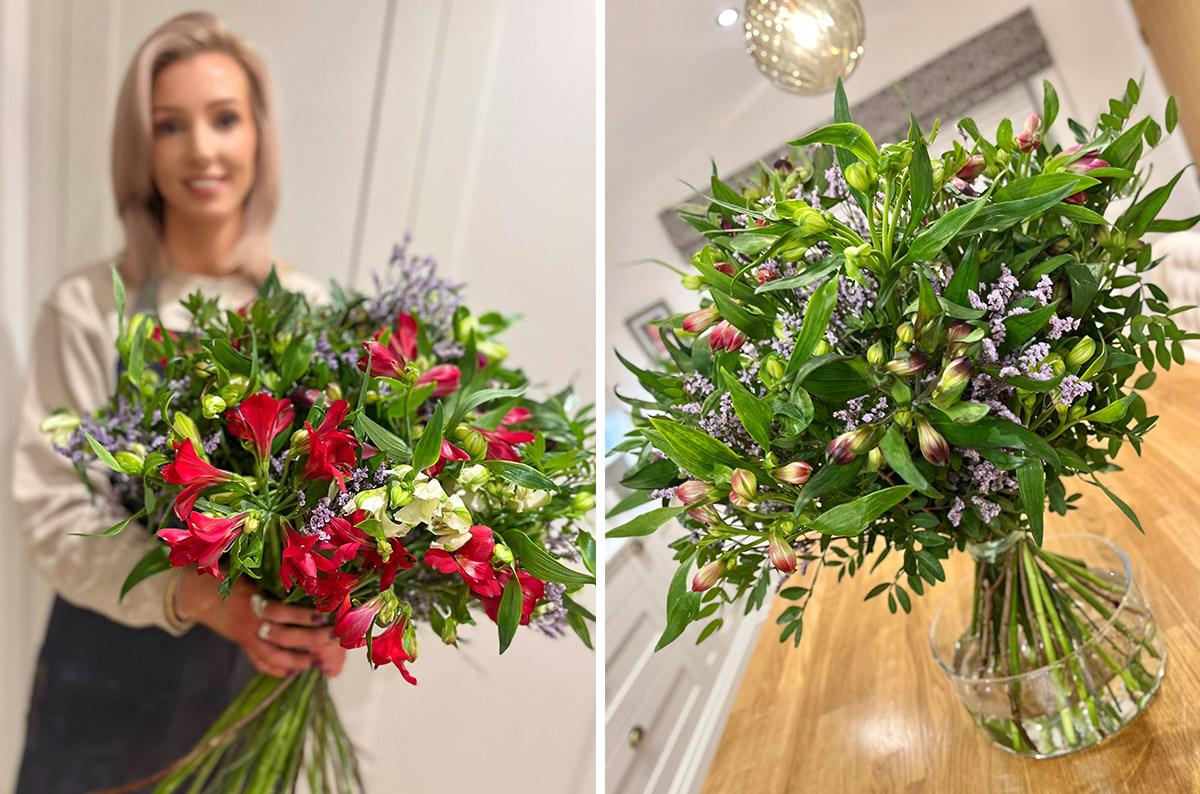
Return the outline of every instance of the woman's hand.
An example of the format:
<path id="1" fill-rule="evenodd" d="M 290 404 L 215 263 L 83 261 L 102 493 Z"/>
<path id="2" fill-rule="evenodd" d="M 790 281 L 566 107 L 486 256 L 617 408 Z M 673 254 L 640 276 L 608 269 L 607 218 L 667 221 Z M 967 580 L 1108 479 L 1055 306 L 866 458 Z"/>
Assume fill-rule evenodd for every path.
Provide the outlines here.
<path id="1" fill-rule="evenodd" d="M 180 586 L 179 599 L 181 609 L 186 615 L 240 646 L 261 673 L 283 678 L 306 669 L 320 668 L 326 676 L 334 677 L 342 671 L 346 652 L 334 637 L 328 624 L 329 616 L 312 609 L 267 600 L 262 610 L 262 618 L 255 614 L 251 599 L 260 591 L 249 581 L 241 577 L 233 584 L 230 595 L 223 599 L 218 592 L 219 580 L 207 575 L 197 576 L 193 569 L 185 573 Z M 264 621 L 269 624 L 263 640 L 259 633 Z"/>

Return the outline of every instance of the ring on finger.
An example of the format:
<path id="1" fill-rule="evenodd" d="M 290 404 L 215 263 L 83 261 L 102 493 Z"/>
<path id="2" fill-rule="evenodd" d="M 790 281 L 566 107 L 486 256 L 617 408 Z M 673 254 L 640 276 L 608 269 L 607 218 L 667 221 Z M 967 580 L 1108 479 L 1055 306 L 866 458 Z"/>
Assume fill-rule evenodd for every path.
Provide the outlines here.
<path id="1" fill-rule="evenodd" d="M 268 599 L 262 593 L 256 593 L 251 596 L 250 603 L 253 614 L 257 617 L 261 619 L 264 617 L 264 610 Z"/>
<path id="2" fill-rule="evenodd" d="M 257 633 L 258 639 L 265 641 L 269 641 L 269 636 L 271 628 L 273 624 L 269 621 L 263 620 L 261 623 Z"/>

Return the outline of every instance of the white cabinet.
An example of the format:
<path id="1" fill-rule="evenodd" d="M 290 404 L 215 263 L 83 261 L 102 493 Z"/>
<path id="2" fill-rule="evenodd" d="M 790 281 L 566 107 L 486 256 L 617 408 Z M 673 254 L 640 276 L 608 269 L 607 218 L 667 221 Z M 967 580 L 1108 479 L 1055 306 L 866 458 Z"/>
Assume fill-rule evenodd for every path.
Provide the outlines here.
<path id="1" fill-rule="evenodd" d="M 655 654 L 654 648 L 665 625 L 666 590 L 676 566 L 667 543 L 687 531 L 672 521 L 653 535 L 610 546 L 606 569 L 605 712 L 605 777 L 607 794 L 686 793 L 699 790 L 763 619 L 762 611 L 743 618 L 741 604 L 725 607 L 725 626 L 698 646 L 695 641 L 701 626 L 693 626 L 671 645 Z M 628 521 L 636 513 L 630 512 L 609 520 L 609 528 Z M 609 482 L 620 478 L 610 465 Z"/>

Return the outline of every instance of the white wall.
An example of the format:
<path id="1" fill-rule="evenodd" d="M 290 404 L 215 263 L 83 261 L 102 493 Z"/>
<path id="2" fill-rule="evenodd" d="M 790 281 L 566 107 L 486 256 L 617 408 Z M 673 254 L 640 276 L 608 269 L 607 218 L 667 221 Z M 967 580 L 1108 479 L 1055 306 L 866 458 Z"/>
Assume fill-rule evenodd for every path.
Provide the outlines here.
<path id="1" fill-rule="evenodd" d="M 273 236 L 278 253 L 313 275 L 368 285 L 371 269 L 385 264 L 393 243 L 408 229 L 414 233 L 412 250 L 436 255 L 446 275 L 468 282 L 467 302 L 478 311 L 497 310 L 526 317 L 503 338 L 535 383 L 558 387 L 570 380 L 589 403 L 594 396 L 595 3 L 361 0 L 351 3 L 215 0 L 206 4 L 261 50 L 273 74 L 282 109 L 283 197 Z M 179 0 L 0 0 L 0 279 L 0 373 L 21 370 L 36 304 L 64 272 L 114 252 L 121 244 L 108 177 L 109 135 L 118 84 L 137 44 L 160 22 L 195 5 Z M 486 773 L 491 792 L 592 791 L 594 777 L 595 657 L 572 636 L 556 642 L 523 631 L 503 658 L 496 655 L 494 629 L 480 625 L 457 652 L 424 635 L 416 689 L 384 670 L 374 673 L 356 653 L 335 686 L 344 716 L 362 747 L 370 790 L 443 791 Z M 0 566 L 5 603 L 0 678 L 6 708 L 0 718 L 0 782 L 15 774 L 33 661 L 44 629 L 48 592 L 25 572 L 16 538 L 9 533 L 10 555 Z M 0 455 L 0 515 L 12 515 L 5 455 Z M 1 404 L 14 405 L 19 391 L 18 378 L 0 378 Z M 1 419 L 0 448 L 7 448 L 13 434 L 10 417 Z"/>
<path id="2" fill-rule="evenodd" d="M 707 183 L 712 158 L 724 173 L 736 171 L 768 151 L 832 117 L 832 95 L 801 97 L 783 93 L 763 79 L 743 49 L 740 25 L 722 29 L 713 22 L 721 8 L 740 5 L 726 1 L 641 3 L 634 0 L 610 0 L 606 7 L 606 206 L 605 210 L 606 304 L 606 411 L 620 407 L 611 389 L 633 394 L 639 387 L 610 352 L 614 349 L 640 351 L 623 320 L 661 297 L 675 313 L 696 306 L 696 295 L 680 288 L 678 277 L 663 268 L 638 261 L 653 258 L 684 265 L 656 217 L 659 210 L 689 195 L 680 179 L 699 186 Z M 1060 75 L 1061 125 L 1068 115 L 1090 124 L 1112 96 L 1120 95 L 1128 78 L 1146 75 L 1139 110 L 1161 118 L 1167 95 L 1127 0 L 999 0 L 965 3 L 960 0 L 861 0 L 866 22 L 865 53 L 846 86 L 851 105 L 1028 6 L 1032 8 Z M 1179 130 L 1153 154 L 1155 179 L 1164 181 L 1192 160 Z M 1200 190 L 1194 177 L 1184 176 L 1162 217 L 1186 217 L 1200 212 Z"/>

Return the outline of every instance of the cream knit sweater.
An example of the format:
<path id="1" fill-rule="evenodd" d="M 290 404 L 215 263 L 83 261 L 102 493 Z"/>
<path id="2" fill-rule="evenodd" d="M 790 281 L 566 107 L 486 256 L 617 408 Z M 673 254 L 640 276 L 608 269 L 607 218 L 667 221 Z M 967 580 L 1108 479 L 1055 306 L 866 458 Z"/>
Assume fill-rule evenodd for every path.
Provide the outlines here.
<path id="1" fill-rule="evenodd" d="M 86 414 L 104 405 L 117 386 L 117 310 L 107 261 L 79 269 L 62 280 L 42 305 L 35 332 L 15 451 L 14 488 L 18 526 L 33 562 L 63 599 L 131 627 L 155 626 L 175 634 L 182 633 L 169 622 L 165 613 L 167 577 L 164 573 L 145 579 L 119 601 L 120 588 L 129 572 L 156 541 L 142 526 L 131 523 L 117 536 L 99 538 L 74 536 L 73 532 L 101 532 L 129 515 L 106 499 L 107 483 L 100 468 L 92 479 L 98 490 L 93 499 L 69 460 L 54 449 L 50 437 L 38 429 L 41 422 L 56 408 L 67 407 Z M 127 297 L 127 315 L 157 305 L 165 327 L 185 331 L 190 317 L 178 302 L 197 290 L 218 301 L 222 308 L 236 309 L 255 298 L 258 288 L 254 280 L 239 274 L 219 278 L 172 272 Z M 323 299 L 323 290 L 313 281 L 296 273 L 280 274 L 285 285 L 316 300 Z"/>

